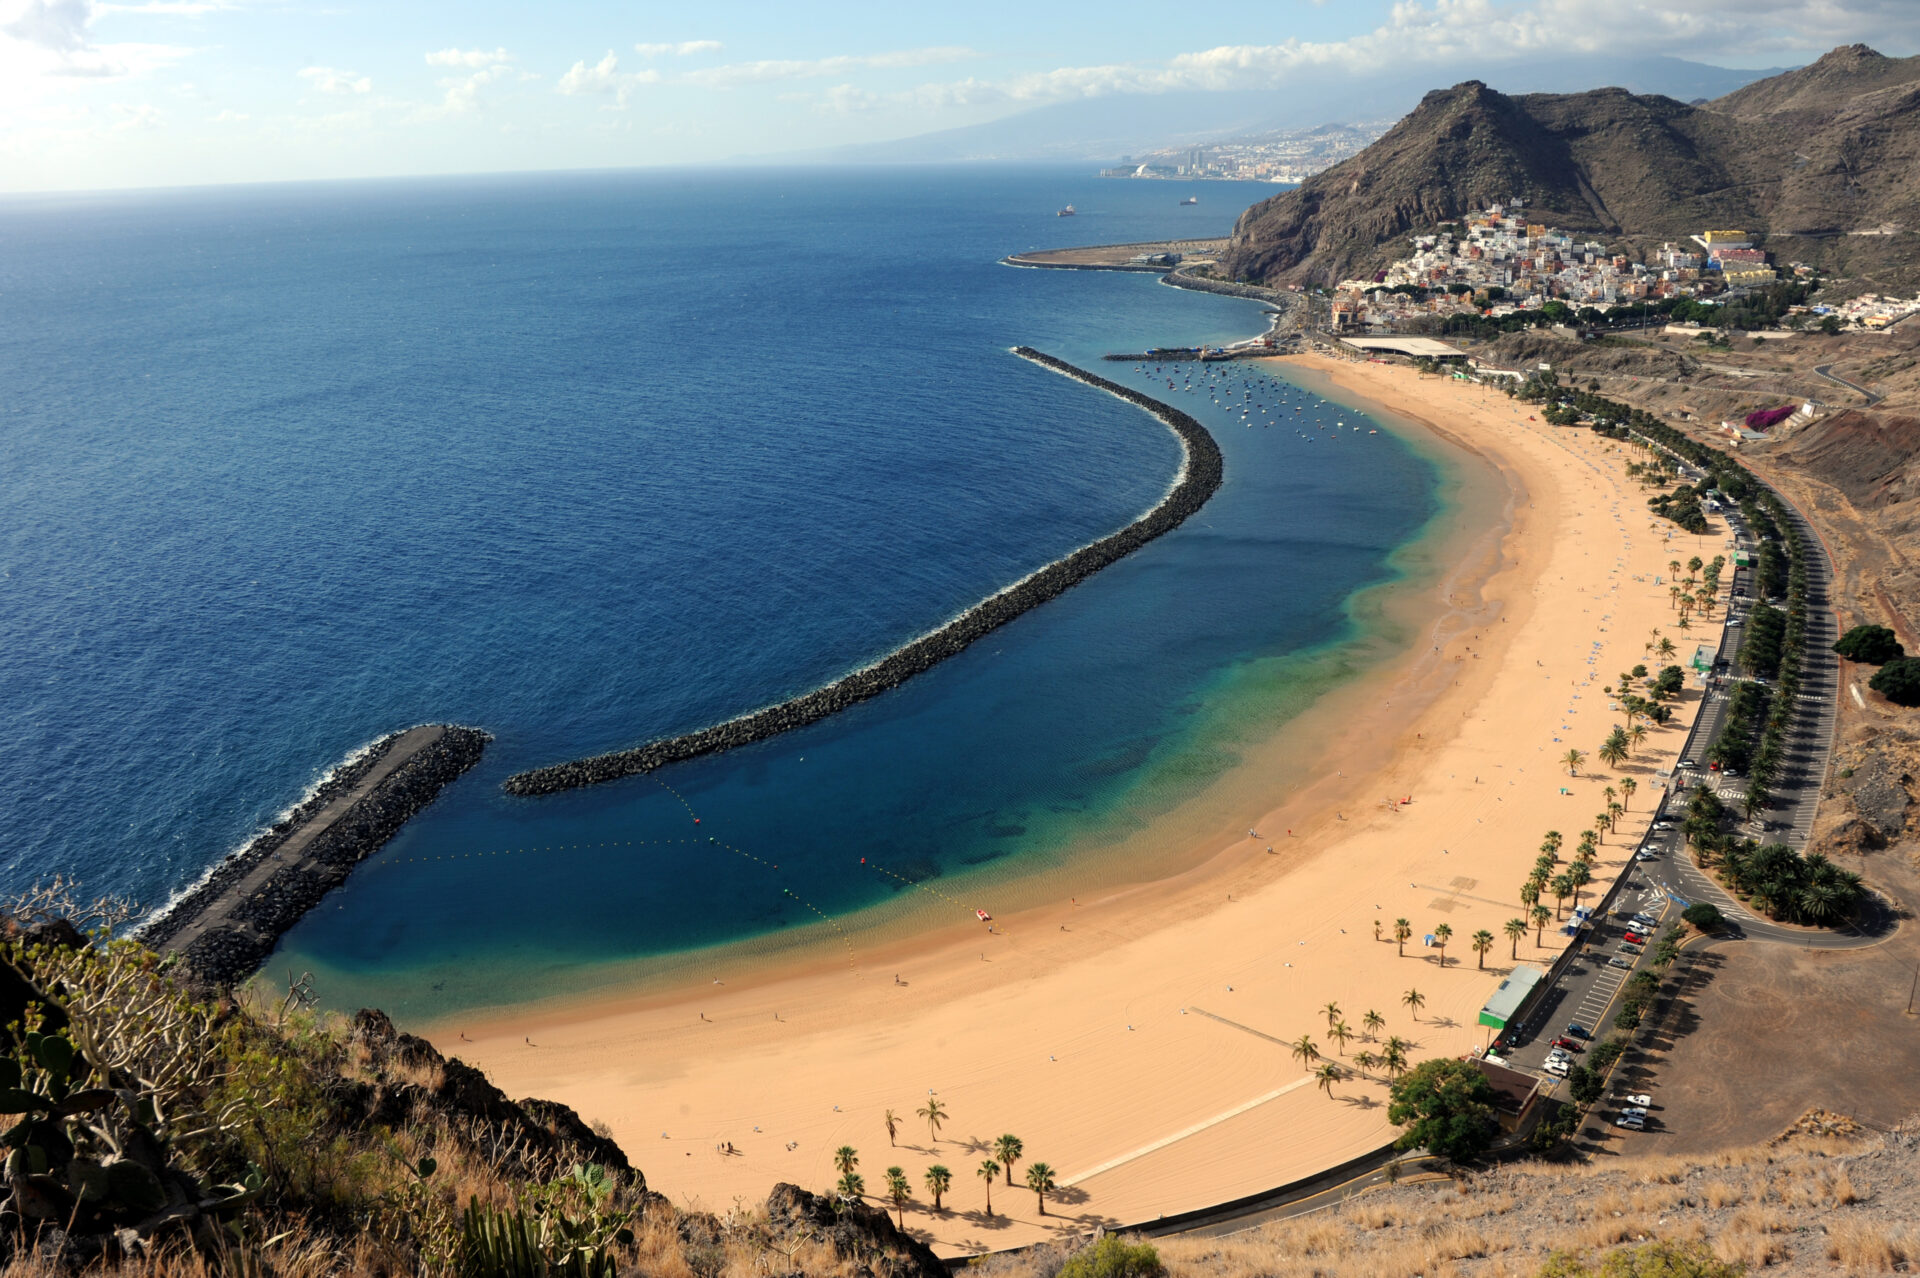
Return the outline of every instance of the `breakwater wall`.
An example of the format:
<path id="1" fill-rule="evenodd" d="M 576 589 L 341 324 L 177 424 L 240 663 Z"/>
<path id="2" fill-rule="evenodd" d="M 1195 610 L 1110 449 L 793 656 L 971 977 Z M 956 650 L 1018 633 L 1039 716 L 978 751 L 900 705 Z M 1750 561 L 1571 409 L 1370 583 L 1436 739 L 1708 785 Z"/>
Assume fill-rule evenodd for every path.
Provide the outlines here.
<path id="1" fill-rule="evenodd" d="M 549 794 L 647 772 L 678 761 L 742 746 L 813 723 L 883 692 L 953 656 L 977 640 L 1176 527 L 1203 506 L 1223 482 L 1223 460 L 1215 440 L 1196 419 L 1170 405 L 1023 345 L 1013 352 L 1045 368 L 1099 389 L 1144 409 L 1168 427 L 1182 443 L 1184 456 L 1179 472 L 1163 499 L 1133 523 L 1061 558 L 980 602 L 939 628 L 912 641 L 887 656 L 828 685 L 779 704 L 704 729 L 625 750 L 517 773 L 502 783 L 508 793 L 525 796 Z"/>
<path id="2" fill-rule="evenodd" d="M 178 953 L 197 976 L 223 987 L 244 979 L 257 970 L 286 931 L 440 793 L 443 788 L 477 762 L 491 736 L 475 729 L 437 723 L 408 729 L 385 736 L 341 765 L 280 821 L 217 866 L 209 876 L 140 930 L 140 939 L 153 948 Z"/>

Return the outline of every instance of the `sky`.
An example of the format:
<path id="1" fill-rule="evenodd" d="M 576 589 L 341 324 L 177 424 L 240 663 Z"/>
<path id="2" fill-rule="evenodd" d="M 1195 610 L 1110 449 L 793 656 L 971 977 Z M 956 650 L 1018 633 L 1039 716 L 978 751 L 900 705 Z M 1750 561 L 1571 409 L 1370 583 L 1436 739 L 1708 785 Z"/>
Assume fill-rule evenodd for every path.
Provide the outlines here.
<path id="1" fill-rule="evenodd" d="M 1500 64 L 1567 54 L 1671 55 L 1733 68 L 1796 65 L 1855 40 L 1900 57 L 1920 51 L 1920 0 L 1264 0 L 1262 4 L 1171 8 L 1161 0 L 971 0 L 957 4 L 731 0 L 667 4 L 580 0 L 383 0 L 0 0 L 0 191 L 68 190 L 450 173 L 714 164 L 766 159 L 974 124 L 1058 101 L 1123 94 L 1266 88 L 1305 68 L 1399 69 L 1416 78 L 1424 65 Z"/>

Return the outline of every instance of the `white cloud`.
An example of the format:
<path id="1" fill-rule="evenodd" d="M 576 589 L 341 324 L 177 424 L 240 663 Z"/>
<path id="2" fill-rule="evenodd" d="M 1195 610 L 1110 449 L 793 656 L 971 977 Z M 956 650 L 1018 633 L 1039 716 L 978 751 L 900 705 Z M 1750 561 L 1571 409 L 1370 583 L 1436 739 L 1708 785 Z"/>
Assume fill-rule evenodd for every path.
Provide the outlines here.
<path id="1" fill-rule="evenodd" d="M 101 3 L 96 6 L 97 13 L 106 14 L 123 13 L 176 16 L 199 16 L 212 12 L 238 7 L 223 0 L 144 0 L 140 3 Z"/>
<path id="2" fill-rule="evenodd" d="M 114 109 L 121 117 L 112 127 L 116 131 L 153 128 L 159 126 L 162 117 L 161 112 L 150 104 L 131 106 L 117 104 Z"/>
<path id="3" fill-rule="evenodd" d="M 467 76 L 444 79 L 438 83 L 446 91 L 440 110 L 445 113 L 466 113 L 480 106 L 480 92 L 484 87 L 513 75 L 513 68 L 501 62 Z"/>
<path id="4" fill-rule="evenodd" d="M 209 118 L 212 123 L 232 123 L 245 122 L 251 119 L 250 113 L 236 111 L 229 109 L 224 109 L 218 114 Z"/>
<path id="5" fill-rule="evenodd" d="M 724 47 L 721 42 L 712 40 L 693 40 L 675 43 L 639 43 L 634 46 L 636 52 L 644 57 L 651 58 L 666 56 L 687 56 L 704 53 L 718 52 Z"/>
<path id="6" fill-rule="evenodd" d="M 426 53 L 425 58 L 427 65 L 476 68 L 485 68 L 514 61 L 514 57 L 504 47 L 492 51 L 480 50 L 463 50 L 455 47 Z"/>
<path id="7" fill-rule="evenodd" d="M 628 73 L 619 72 L 617 56 L 610 50 L 598 63 L 590 66 L 582 60 L 575 63 L 557 82 L 556 91 L 567 96 L 611 95 L 616 108 L 623 109 L 628 105 L 632 91 L 638 85 L 657 83 L 661 79 L 657 72 L 650 70 Z"/>
<path id="8" fill-rule="evenodd" d="M 980 56 L 970 49 L 960 46 L 940 46 L 863 55 L 841 55 L 811 60 L 765 60 L 728 64 L 689 72 L 679 78 L 684 82 L 712 88 L 730 88 L 748 84 L 810 78 L 838 77 L 857 70 L 907 68 L 968 60 Z"/>
<path id="9" fill-rule="evenodd" d="M 311 66 L 302 69 L 297 73 L 300 78 L 308 80 L 320 92 L 332 94 L 368 94 L 372 88 L 371 79 L 355 72 L 322 66 Z"/>
<path id="10" fill-rule="evenodd" d="M 0 32 L 23 42 L 60 53 L 72 54 L 90 47 L 88 30 L 93 18 L 92 0 L 30 0 L 13 20 L 0 25 Z"/>

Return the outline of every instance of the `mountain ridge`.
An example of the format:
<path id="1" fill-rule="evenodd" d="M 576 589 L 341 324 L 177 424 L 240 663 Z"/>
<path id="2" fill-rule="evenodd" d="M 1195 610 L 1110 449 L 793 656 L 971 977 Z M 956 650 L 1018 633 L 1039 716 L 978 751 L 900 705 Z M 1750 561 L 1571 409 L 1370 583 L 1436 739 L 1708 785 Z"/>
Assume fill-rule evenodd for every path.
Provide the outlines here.
<path id="1" fill-rule="evenodd" d="M 1736 227 L 1764 236 L 1774 252 L 1831 270 L 1881 271 L 1905 265 L 1903 236 L 1850 234 L 1920 224 L 1920 60 L 1888 59 L 1863 46 L 1848 46 L 1802 68 L 1772 76 L 1700 105 L 1610 87 L 1577 93 L 1508 95 L 1473 79 L 1430 93 L 1372 146 L 1291 190 L 1256 204 L 1239 218 L 1223 264 L 1235 277 L 1269 283 L 1325 284 L 1376 269 L 1396 255 L 1400 237 L 1498 201 L 1526 199 L 1531 219 L 1628 243 L 1682 238 L 1712 227 Z"/>

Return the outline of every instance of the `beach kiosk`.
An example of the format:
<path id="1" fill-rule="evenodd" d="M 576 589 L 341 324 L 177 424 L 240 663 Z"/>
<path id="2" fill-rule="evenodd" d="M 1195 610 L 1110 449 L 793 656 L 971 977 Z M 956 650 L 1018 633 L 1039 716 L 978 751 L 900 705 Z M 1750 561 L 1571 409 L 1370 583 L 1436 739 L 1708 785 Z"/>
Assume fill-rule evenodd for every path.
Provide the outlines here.
<path id="1" fill-rule="evenodd" d="M 1478 1023 L 1499 1032 L 1505 1031 L 1544 980 L 1544 973 L 1536 967 L 1522 965 L 1513 969 L 1479 1013 Z"/>

